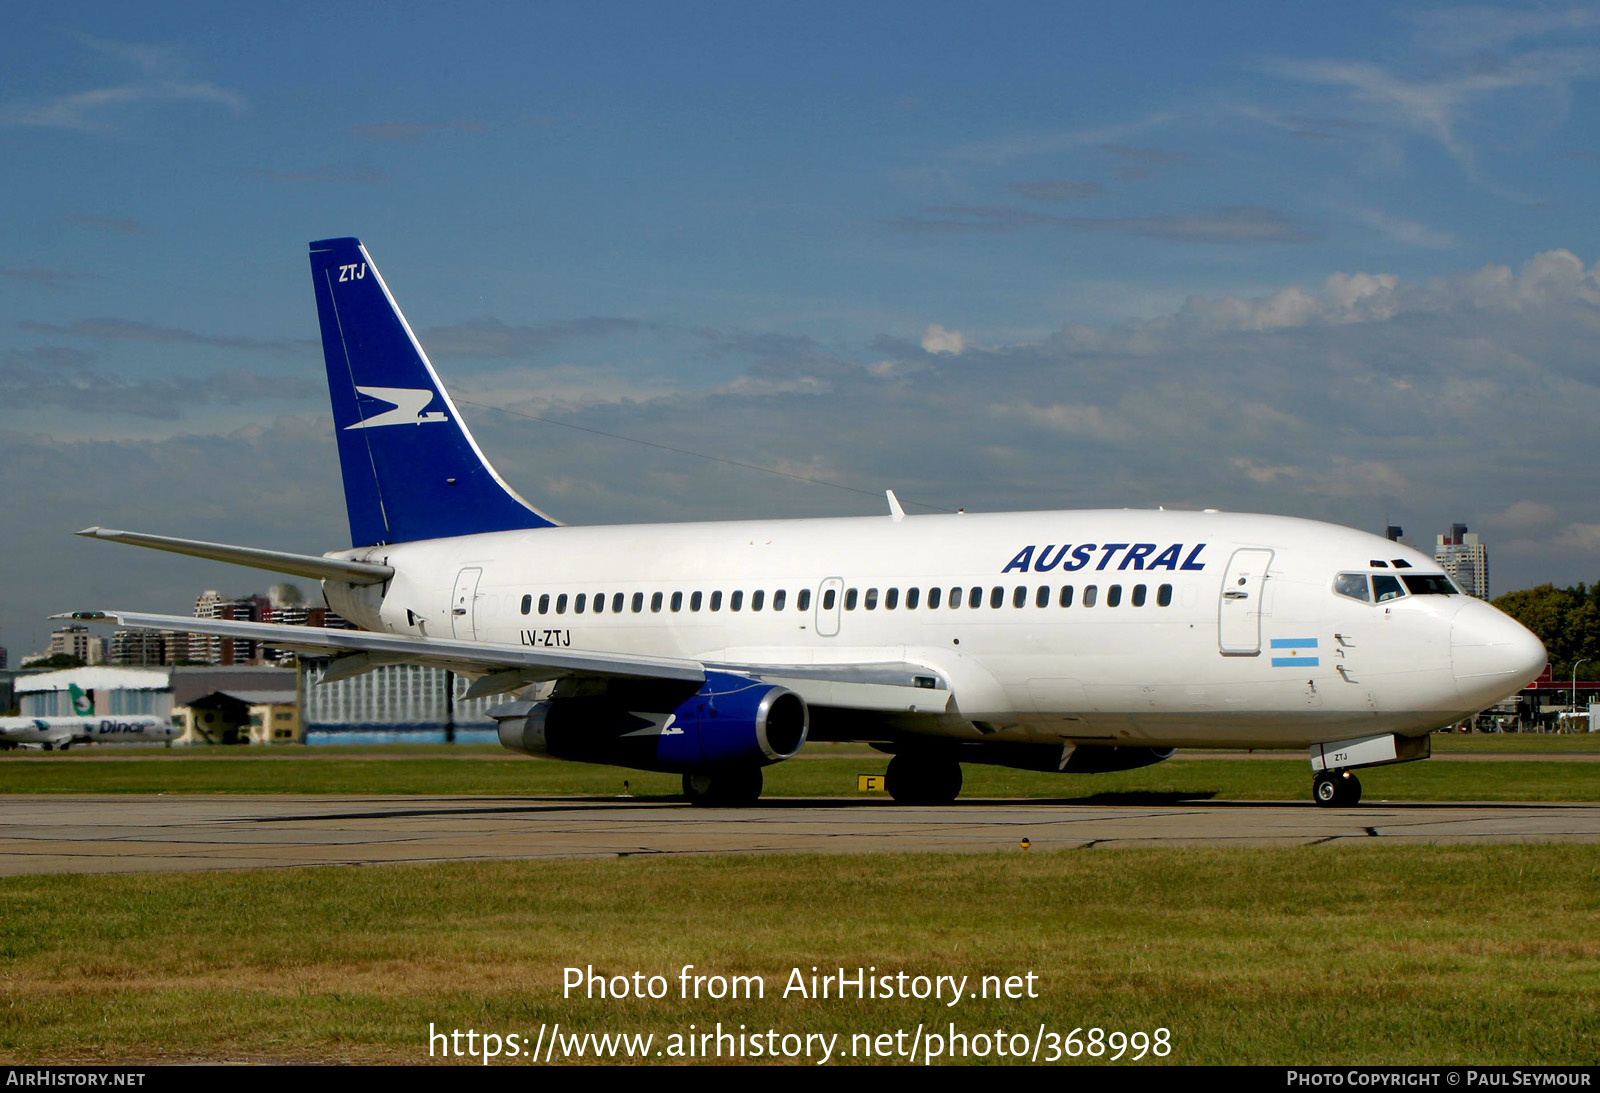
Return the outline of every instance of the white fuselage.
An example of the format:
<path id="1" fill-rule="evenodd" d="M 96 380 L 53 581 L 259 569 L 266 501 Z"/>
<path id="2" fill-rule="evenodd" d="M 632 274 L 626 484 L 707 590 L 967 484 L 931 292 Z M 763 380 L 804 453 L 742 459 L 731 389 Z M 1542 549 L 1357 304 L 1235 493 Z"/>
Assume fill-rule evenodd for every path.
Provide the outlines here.
<path id="1" fill-rule="evenodd" d="M 183 730 L 160 717 L 144 715 L 14 717 L 0 718 L 0 745 L 47 745 L 59 747 L 85 743 L 159 743 L 171 741 L 181 736 Z"/>
<path id="2" fill-rule="evenodd" d="M 1213 512 L 1101 510 L 551 528 L 466 536 L 340 552 L 339 557 L 388 563 L 397 573 L 386 585 L 324 584 L 330 606 L 364 628 L 401 634 L 673 657 L 740 666 L 919 664 L 937 672 L 950 703 L 886 721 L 898 730 L 973 740 L 1201 747 L 1286 748 L 1388 732 L 1415 735 L 1466 717 L 1515 692 L 1544 667 L 1544 651 L 1535 636 L 1486 603 L 1463 595 L 1409 594 L 1382 602 L 1335 593 L 1336 575 L 1394 576 L 1439 574 L 1437 563 L 1415 549 L 1348 528 L 1293 518 Z M 826 690 L 804 696 L 816 709 L 829 707 Z"/>

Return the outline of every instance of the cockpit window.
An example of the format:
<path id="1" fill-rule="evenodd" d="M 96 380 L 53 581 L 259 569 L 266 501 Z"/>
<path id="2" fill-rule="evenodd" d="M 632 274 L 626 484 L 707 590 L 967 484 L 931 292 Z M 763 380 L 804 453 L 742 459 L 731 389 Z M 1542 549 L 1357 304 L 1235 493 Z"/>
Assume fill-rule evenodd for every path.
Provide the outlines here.
<path id="1" fill-rule="evenodd" d="M 1404 559 L 1391 559 L 1392 565 L 1397 569 L 1406 569 L 1411 568 L 1411 563 Z"/>
<path id="2" fill-rule="evenodd" d="M 1360 573 L 1341 573 L 1336 576 L 1334 588 L 1335 592 L 1341 595 L 1364 602 L 1370 602 L 1370 598 L 1367 575 Z"/>
<path id="3" fill-rule="evenodd" d="M 1382 560 L 1374 559 L 1370 559 L 1368 565 L 1374 568 L 1388 568 L 1388 563 Z"/>
<path id="4" fill-rule="evenodd" d="M 1408 590 L 1415 595 L 1457 595 L 1458 591 L 1444 574 L 1405 574 L 1402 578 Z"/>
<path id="5" fill-rule="evenodd" d="M 1398 578 L 1387 574 L 1374 574 L 1372 580 L 1375 601 L 1380 602 L 1402 597 L 1406 594 Z"/>

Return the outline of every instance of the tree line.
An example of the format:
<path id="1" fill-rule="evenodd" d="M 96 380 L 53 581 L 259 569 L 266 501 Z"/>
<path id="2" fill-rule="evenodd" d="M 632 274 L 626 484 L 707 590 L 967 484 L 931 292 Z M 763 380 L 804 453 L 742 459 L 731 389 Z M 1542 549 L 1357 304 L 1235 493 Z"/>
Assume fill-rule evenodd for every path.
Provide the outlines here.
<path id="1" fill-rule="evenodd" d="M 1541 639 L 1547 650 L 1556 680 L 1572 679 L 1574 666 L 1578 665 L 1580 678 L 1600 679 L 1600 585 L 1590 586 L 1581 583 L 1569 588 L 1557 588 L 1550 584 L 1505 594 L 1494 599 L 1492 604 L 1520 622 Z"/>

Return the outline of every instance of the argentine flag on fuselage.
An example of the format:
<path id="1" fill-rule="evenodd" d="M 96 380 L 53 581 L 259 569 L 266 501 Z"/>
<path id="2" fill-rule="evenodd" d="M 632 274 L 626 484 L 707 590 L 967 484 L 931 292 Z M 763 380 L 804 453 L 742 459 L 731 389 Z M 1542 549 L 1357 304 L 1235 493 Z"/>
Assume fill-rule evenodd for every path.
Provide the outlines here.
<path id="1" fill-rule="evenodd" d="M 483 456 L 366 251 L 357 238 L 338 238 L 310 243 L 310 257 L 353 547 L 555 525 L 507 485 Z"/>
<path id="2" fill-rule="evenodd" d="M 1287 638 L 1271 639 L 1270 644 L 1272 654 L 1271 667 L 1286 667 L 1305 668 L 1318 667 L 1320 662 L 1319 651 L 1319 638 Z"/>

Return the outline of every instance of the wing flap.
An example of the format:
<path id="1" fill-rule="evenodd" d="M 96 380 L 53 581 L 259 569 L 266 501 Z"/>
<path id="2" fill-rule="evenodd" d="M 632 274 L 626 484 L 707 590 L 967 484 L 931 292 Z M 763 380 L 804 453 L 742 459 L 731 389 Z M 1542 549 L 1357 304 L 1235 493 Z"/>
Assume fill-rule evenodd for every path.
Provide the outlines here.
<path id="1" fill-rule="evenodd" d="M 879 712 L 935 713 L 947 710 L 951 693 L 948 682 L 939 671 L 915 662 L 879 662 L 855 664 L 768 665 L 754 664 L 715 664 L 707 667 L 751 676 L 764 682 L 787 687 L 812 706 Z"/>

